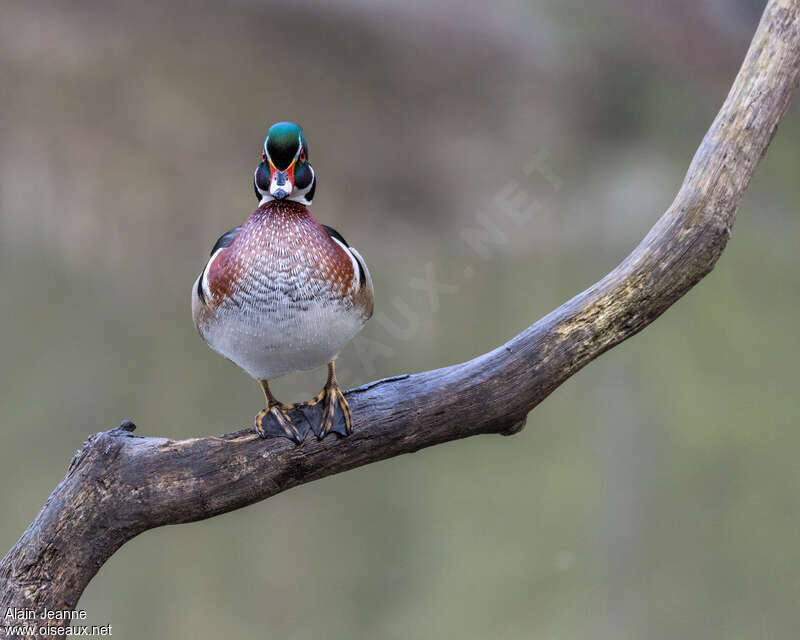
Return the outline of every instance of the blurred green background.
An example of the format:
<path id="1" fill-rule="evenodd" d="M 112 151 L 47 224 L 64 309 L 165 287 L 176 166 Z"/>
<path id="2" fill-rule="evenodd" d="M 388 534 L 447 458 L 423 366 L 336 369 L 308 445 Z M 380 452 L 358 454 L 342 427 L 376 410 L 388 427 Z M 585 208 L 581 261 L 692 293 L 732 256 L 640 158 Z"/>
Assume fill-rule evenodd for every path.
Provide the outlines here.
<path id="1" fill-rule="evenodd" d="M 460 362 L 498 345 L 606 273 L 632 249 L 671 201 L 694 151 L 730 86 L 764 4 L 758 1 L 546 0 L 447 3 L 346 1 L 129 3 L 84 1 L 64 3 L 4 2 L 0 8 L 0 418 L 0 549 L 10 549 L 62 476 L 74 451 L 88 435 L 133 418 L 141 434 L 179 438 L 226 432 L 248 425 L 263 403 L 257 384 L 202 343 L 191 325 L 188 291 L 217 235 L 244 220 L 255 205 L 252 177 L 268 123 L 286 118 L 303 124 L 319 181 L 313 211 L 365 254 L 375 280 L 377 317 L 339 359 L 344 385 Z M 319 481 L 210 521 L 149 531 L 123 547 L 93 580 L 79 603 L 94 624 L 113 624 L 115 638 L 253 637 L 286 638 L 793 638 L 800 623 L 800 506 L 798 342 L 800 108 L 788 113 L 743 202 L 733 236 L 715 271 L 646 331 L 608 353 L 561 387 L 529 416 L 527 429 L 513 438 L 488 436 L 452 443 Z M 279 397 L 301 400 L 323 383 L 324 371 L 278 381 Z M 464 238 L 485 223 L 498 230 L 487 252 L 476 252 Z M 432 302 L 418 284 L 428 276 L 449 286 Z M 520 200 L 507 211 L 509 192 Z"/>

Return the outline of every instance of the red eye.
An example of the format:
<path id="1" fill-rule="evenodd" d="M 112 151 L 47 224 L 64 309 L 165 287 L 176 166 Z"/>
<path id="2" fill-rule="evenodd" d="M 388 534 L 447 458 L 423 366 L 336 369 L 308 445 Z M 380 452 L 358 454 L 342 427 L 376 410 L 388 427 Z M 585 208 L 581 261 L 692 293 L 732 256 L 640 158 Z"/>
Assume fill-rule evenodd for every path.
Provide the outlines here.
<path id="1" fill-rule="evenodd" d="M 299 156 L 299 159 L 301 163 L 304 163 L 306 160 L 306 154 L 305 149 L 301 149 Z"/>
<path id="2" fill-rule="evenodd" d="M 266 161 L 266 152 L 262 150 L 261 159 L 262 163 Z"/>

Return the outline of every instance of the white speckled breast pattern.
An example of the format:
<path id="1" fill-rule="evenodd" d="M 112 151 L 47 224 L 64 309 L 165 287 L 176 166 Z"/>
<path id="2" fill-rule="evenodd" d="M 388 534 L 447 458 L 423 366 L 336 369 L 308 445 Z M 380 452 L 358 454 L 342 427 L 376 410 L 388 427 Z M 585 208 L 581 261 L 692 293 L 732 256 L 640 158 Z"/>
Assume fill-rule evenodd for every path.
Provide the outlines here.
<path id="1" fill-rule="evenodd" d="M 305 206 L 293 202 L 271 201 L 254 212 L 228 248 L 220 250 L 211 258 L 202 276 L 208 311 L 203 318 L 195 318 L 198 328 L 209 346 L 238 365 L 256 379 L 271 379 L 291 372 L 315 369 L 334 359 L 345 345 L 360 331 L 371 314 L 371 290 L 369 309 L 361 303 L 359 275 L 356 259 L 344 246 L 334 241 L 316 221 Z"/>

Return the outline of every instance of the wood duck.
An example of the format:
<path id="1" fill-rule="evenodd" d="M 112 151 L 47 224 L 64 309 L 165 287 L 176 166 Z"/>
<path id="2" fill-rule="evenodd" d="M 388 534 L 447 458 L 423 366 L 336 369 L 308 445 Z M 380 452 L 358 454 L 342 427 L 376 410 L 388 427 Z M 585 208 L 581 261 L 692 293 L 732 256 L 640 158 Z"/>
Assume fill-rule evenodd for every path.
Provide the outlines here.
<path id="1" fill-rule="evenodd" d="M 373 312 L 373 284 L 364 259 L 337 231 L 318 222 L 309 211 L 316 189 L 316 175 L 309 161 L 308 145 L 300 126 L 290 122 L 280 122 L 270 126 L 253 180 L 258 207 L 242 225 L 228 231 L 215 242 L 208 261 L 192 288 L 192 316 L 199 334 L 210 347 L 235 363 L 261 384 L 267 406 L 255 416 L 255 430 L 262 438 L 287 437 L 300 444 L 311 429 L 320 440 L 332 431 L 345 436 L 352 432 L 350 410 L 336 380 L 335 359 L 344 346 L 361 330 Z M 328 379 L 320 394 L 304 404 L 289 405 L 278 402 L 271 392 L 267 381 L 292 372 L 314 370 L 328 363 Z"/>

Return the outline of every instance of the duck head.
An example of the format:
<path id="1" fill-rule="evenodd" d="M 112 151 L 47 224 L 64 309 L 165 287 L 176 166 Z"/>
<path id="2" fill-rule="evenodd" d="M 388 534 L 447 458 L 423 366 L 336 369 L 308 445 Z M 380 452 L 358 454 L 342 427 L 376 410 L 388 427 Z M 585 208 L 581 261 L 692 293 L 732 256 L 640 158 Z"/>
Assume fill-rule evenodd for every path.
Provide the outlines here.
<path id="1" fill-rule="evenodd" d="M 306 205 L 310 205 L 314 196 L 315 188 L 315 173 L 309 161 L 307 142 L 300 126 L 291 122 L 278 122 L 270 127 L 263 146 L 261 161 L 254 174 L 254 190 L 260 204 L 273 200 L 287 199 Z"/>

